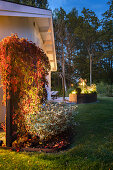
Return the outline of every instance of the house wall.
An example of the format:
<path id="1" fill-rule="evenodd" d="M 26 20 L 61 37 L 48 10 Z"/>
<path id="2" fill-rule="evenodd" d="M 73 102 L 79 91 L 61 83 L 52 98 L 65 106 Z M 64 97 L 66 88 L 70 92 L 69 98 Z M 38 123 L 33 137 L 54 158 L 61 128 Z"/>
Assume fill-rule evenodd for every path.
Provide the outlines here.
<path id="1" fill-rule="evenodd" d="M 48 96 L 48 100 L 51 100 L 51 71 L 50 71 L 47 77 L 48 83 L 48 87 L 46 87 Z"/>
<path id="2" fill-rule="evenodd" d="M 19 37 L 29 38 L 27 39 L 33 41 L 34 37 L 33 28 L 33 24 L 31 19 L 30 18 L 18 17 L 4 16 L 0 16 L 0 40 L 7 36 L 10 36 L 12 32 L 13 33 L 17 33 Z"/>
<path id="3" fill-rule="evenodd" d="M 39 31 L 38 26 L 35 21 L 35 18 L 23 17 L 18 17 L 4 16 L 0 16 L 0 39 L 1 41 L 4 37 L 12 35 L 10 34 L 13 33 L 17 33 L 20 39 L 22 37 L 29 39 L 28 40 L 33 42 L 37 45 L 44 50 L 43 43 L 43 42 L 40 35 Z M 0 87 L 0 123 L 4 120 L 6 109 L 2 104 L 3 92 L 2 87 Z M 47 76 L 47 80 L 49 81 L 49 86 L 47 87 L 48 93 L 48 99 L 50 99 L 51 83 L 51 73 L 50 71 L 49 76 Z M 1 86 L 1 82 L 0 84 Z"/>

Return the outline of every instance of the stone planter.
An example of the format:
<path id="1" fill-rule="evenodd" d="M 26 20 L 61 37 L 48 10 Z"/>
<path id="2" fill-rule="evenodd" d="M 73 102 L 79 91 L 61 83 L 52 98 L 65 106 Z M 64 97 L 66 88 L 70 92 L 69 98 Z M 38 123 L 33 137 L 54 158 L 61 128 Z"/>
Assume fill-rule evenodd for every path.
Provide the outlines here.
<path id="1" fill-rule="evenodd" d="M 96 102 L 97 100 L 97 93 L 92 93 L 90 94 L 69 94 L 69 100 L 70 102 L 74 102 L 78 104 L 83 103 L 87 103 Z"/>

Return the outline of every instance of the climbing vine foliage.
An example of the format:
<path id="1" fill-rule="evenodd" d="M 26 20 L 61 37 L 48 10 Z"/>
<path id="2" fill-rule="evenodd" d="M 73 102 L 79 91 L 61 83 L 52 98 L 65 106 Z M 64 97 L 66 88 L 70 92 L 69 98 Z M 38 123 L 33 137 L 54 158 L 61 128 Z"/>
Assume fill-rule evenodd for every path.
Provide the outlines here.
<path id="1" fill-rule="evenodd" d="M 5 38 L 0 42 L 0 67 L 1 83 L 3 87 L 4 96 L 3 97 L 3 103 L 5 104 L 7 98 L 7 100 L 11 98 L 13 99 L 14 104 L 16 100 L 16 104 L 13 105 L 13 114 L 12 116 L 13 120 L 13 124 L 16 124 L 20 132 L 24 126 L 24 115 L 31 111 L 31 114 L 34 110 L 38 109 L 38 105 L 46 100 L 47 96 L 47 92 L 45 87 L 48 83 L 46 77 L 47 76 L 49 71 L 50 71 L 50 66 L 48 58 L 44 52 L 32 42 L 30 42 L 26 39 L 22 38 L 19 38 L 17 34 L 12 34 L 12 35 Z"/>

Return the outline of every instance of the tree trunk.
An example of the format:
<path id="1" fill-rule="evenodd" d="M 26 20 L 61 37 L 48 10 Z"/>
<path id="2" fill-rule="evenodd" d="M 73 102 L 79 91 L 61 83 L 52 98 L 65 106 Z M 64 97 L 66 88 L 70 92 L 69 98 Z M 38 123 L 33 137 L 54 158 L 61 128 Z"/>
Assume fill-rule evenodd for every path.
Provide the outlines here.
<path id="1" fill-rule="evenodd" d="M 90 87 L 92 83 L 92 55 L 90 55 Z"/>
<path id="2" fill-rule="evenodd" d="M 89 49 L 88 48 L 88 53 L 90 57 L 90 87 L 92 83 L 92 54 L 91 54 Z"/>
<path id="3" fill-rule="evenodd" d="M 65 62 L 64 53 L 63 44 L 63 40 L 62 42 L 62 81 L 63 95 L 63 102 L 65 99 L 65 82 L 66 84 L 65 79 Z"/>

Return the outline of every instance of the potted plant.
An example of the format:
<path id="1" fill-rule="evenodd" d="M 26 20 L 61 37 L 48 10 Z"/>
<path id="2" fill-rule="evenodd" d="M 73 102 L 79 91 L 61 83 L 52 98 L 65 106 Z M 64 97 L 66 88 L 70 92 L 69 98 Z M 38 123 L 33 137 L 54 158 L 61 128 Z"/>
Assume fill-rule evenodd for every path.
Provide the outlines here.
<path id="1" fill-rule="evenodd" d="M 72 91 L 69 95 L 69 101 L 71 102 L 75 102 L 79 104 L 80 103 L 86 103 L 95 102 L 97 101 L 97 97 L 96 86 L 95 84 L 90 85 L 92 86 L 87 86 L 86 84 L 86 80 L 81 79 L 79 80 L 79 84 L 78 88 L 75 89 L 77 90 Z"/>

